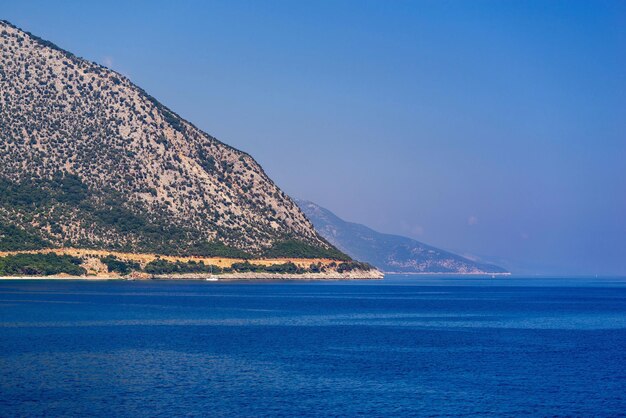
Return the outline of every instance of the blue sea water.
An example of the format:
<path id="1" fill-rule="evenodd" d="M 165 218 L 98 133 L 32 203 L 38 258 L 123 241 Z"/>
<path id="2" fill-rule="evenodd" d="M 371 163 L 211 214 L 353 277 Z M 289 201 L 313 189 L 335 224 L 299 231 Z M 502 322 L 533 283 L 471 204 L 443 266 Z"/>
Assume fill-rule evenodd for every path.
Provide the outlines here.
<path id="1" fill-rule="evenodd" d="M 0 416 L 361 416 L 524 416 L 623 416 L 626 411 L 626 281 L 622 279 L 461 279 L 390 276 L 383 281 L 250 283 L 137 281 L 132 282 L 24 281 L 0 281 Z"/>

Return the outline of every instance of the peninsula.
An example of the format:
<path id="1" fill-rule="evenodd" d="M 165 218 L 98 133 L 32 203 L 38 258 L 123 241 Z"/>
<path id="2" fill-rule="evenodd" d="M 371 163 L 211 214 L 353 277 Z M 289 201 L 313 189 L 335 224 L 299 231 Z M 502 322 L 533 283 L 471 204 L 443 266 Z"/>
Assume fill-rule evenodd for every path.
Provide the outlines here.
<path id="1" fill-rule="evenodd" d="M 76 56 L 5 21 L 0 21 L 0 212 L 0 276 L 28 276 L 133 277 L 200 277 L 209 273 L 231 278 L 378 278 L 383 276 L 375 268 L 352 259 L 320 236 L 300 209 L 268 176 L 250 155 L 227 145 L 197 128 L 120 74 L 105 67 Z"/>

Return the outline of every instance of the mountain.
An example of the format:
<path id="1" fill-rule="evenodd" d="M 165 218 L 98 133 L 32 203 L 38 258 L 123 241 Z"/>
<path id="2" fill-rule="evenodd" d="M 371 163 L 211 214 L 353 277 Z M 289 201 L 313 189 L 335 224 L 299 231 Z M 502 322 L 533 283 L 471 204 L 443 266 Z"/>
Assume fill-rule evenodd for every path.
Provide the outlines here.
<path id="1" fill-rule="evenodd" d="M 506 273 L 505 269 L 494 265 L 478 263 L 452 253 L 432 247 L 412 239 L 400 236 L 380 233 L 363 225 L 344 221 L 328 210 L 308 201 L 295 199 L 297 203 L 306 215 L 313 223 L 318 232 L 331 243 L 355 259 L 367 262 L 385 272 L 410 273 L 442 273 L 465 274 L 483 274 Z"/>
<path id="2" fill-rule="evenodd" d="M 0 21 L 0 210 L 0 250 L 24 250 L 48 247 L 102 248 L 138 252 L 152 252 L 166 254 L 234 255 L 299 256 L 346 258 L 318 234 L 294 202 L 278 188 L 251 156 L 221 142 L 182 118 L 122 75 L 100 65 L 80 58 L 5 21 Z"/>

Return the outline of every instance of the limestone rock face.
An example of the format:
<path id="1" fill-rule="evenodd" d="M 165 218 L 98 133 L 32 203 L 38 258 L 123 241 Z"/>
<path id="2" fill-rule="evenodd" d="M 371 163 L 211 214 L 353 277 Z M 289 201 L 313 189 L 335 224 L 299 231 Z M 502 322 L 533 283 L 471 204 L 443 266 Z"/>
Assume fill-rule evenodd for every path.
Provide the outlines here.
<path id="1" fill-rule="evenodd" d="M 277 187 L 252 157 L 219 141 L 186 121 L 118 73 L 65 51 L 4 21 L 0 21 L 0 244 L 17 240 L 24 248 L 42 242 L 52 245 L 124 248 L 134 251 L 184 252 L 188 249 L 217 244 L 259 255 L 279 242 L 296 241 L 319 249 L 334 250 L 316 231 L 294 202 Z"/>

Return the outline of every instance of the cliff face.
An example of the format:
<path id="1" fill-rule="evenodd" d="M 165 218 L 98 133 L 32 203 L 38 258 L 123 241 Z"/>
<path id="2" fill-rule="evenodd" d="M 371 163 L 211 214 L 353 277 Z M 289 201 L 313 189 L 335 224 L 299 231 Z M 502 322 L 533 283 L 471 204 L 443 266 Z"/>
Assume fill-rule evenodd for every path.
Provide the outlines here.
<path id="1" fill-rule="evenodd" d="M 494 265 L 479 263 L 457 255 L 422 243 L 406 237 L 380 233 L 362 225 L 344 221 L 328 210 L 311 202 L 298 200 L 297 202 L 321 235 L 338 248 L 354 258 L 371 264 L 385 272 L 408 273 L 497 274 L 506 273 L 505 269 Z"/>
<path id="2" fill-rule="evenodd" d="M 183 119 L 121 75 L 97 64 L 79 58 L 4 21 L 0 21 L 0 245 L 7 249 L 26 249 L 43 245 L 121 248 L 133 251 L 176 252 L 223 250 L 223 245 L 259 255 L 277 245 L 333 252 L 333 247 L 320 237 L 298 207 L 272 181 L 252 157 L 217 140 Z"/>

